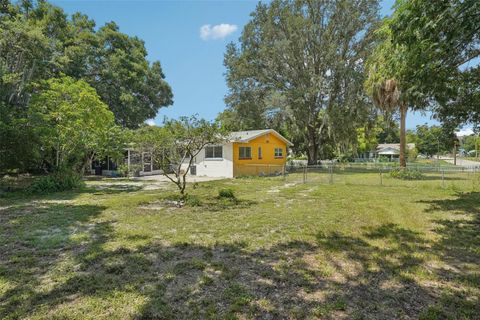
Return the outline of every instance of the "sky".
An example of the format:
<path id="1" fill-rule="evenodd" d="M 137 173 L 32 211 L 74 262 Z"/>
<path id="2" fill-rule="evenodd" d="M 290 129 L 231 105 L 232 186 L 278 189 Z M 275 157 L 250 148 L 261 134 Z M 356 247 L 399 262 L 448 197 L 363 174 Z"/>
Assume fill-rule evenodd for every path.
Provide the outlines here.
<path id="1" fill-rule="evenodd" d="M 147 1 L 137 0 L 53 0 L 52 2 L 61 7 L 69 14 L 79 11 L 96 21 L 98 27 L 113 20 L 119 25 L 120 31 L 132 36 L 137 36 L 145 41 L 149 61 L 160 60 L 167 81 L 172 88 L 174 96 L 174 104 L 166 108 L 161 108 L 156 118 L 147 122 L 161 124 L 165 116 L 172 118 L 197 114 L 201 117 L 212 120 L 225 108 L 224 97 L 227 93 L 223 57 L 227 43 L 237 41 L 245 24 L 249 21 L 249 15 L 256 8 L 257 0 L 176 1 L 154 0 Z M 411 128 L 424 123 L 435 124 L 428 114 L 410 113 L 407 118 L 407 127 Z M 381 16 L 390 14 L 394 0 L 382 0 L 381 5 Z"/>

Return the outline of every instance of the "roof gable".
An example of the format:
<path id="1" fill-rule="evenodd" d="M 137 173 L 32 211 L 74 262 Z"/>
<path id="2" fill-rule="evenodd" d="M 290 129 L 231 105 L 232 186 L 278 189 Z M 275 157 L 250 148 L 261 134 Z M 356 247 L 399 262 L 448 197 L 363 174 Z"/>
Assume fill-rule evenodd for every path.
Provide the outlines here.
<path id="1" fill-rule="evenodd" d="M 272 129 L 265 129 L 261 130 L 253 130 L 243 131 L 231 132 L 228 137 L 229 142 L 236 142 L 245 143 L 250 141 L 254 139 L 269 133 L 273 134 L 281 140 L 285 142 L 288 146 L 293 146 L 293 143 L 292 143 L 276 131 Z"/>

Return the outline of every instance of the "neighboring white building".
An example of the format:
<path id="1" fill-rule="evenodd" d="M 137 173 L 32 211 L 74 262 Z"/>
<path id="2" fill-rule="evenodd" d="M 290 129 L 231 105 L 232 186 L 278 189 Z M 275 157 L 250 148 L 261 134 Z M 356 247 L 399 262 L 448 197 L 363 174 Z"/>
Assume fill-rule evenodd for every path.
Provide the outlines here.
<path id="1" fill-rule="evenodd" d="M 373 157 L 375 158 L 382 157 L 387 157 L 391 159 L 394 159 L 399 157 L 400 151 L 400 144 L 379 144 L 376 149 L 373 153 Z M 407 143 L 406 148 L 408 149 L 406 150 L 411 150 L 415 148 L 415 144 L 413 143 Z"/>

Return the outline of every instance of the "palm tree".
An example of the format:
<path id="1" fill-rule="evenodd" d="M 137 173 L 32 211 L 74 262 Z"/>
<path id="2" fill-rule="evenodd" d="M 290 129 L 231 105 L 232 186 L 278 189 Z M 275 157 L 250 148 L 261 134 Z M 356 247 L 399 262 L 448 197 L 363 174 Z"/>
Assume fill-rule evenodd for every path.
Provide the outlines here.
<path id="1" fill-rule="evenodd" d="M 397 80 L 393 79 L 389 79 L 373 83 L 371 93 L 375 105 L 387 112 L 394 112 L 398 110 L 400 114 L 400 150 L 399 159 L 401 168 L 406 168 L 406 159 L 405 155 L 406 147 L 406 116 L 408 107 L 406 101 L 402 97 L 401 90 Z"/>

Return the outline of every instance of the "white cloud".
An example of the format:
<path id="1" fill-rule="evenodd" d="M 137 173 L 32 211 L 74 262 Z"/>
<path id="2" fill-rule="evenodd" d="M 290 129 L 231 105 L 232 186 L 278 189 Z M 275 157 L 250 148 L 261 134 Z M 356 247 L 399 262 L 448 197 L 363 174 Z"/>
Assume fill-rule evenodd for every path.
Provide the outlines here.
<path id="1" fill-rule="evenodd" d="M 465 128 L 463 129 L 462 129 L 454 133 L 458 136 L 457 137 L 469 136 L 475 133 L 474 132 L 472 129 L 473 128 Z"/>
<path id="2" fill-rule="evenodd" d="M 217 39 L 222 39 L 236 31 L 238 29 L 237 25 L 229 24 L 223 24 L 213 25 L 207 24 L 200 27 L 200 38 L 204 40 Z"/>
<path id="3" fill-rule="evenodd" d="M 154 120 L 155 119 L 149 119 L 145 121 L 146 124 L 150 126 L 155 126 L 156 124 Z"/>

